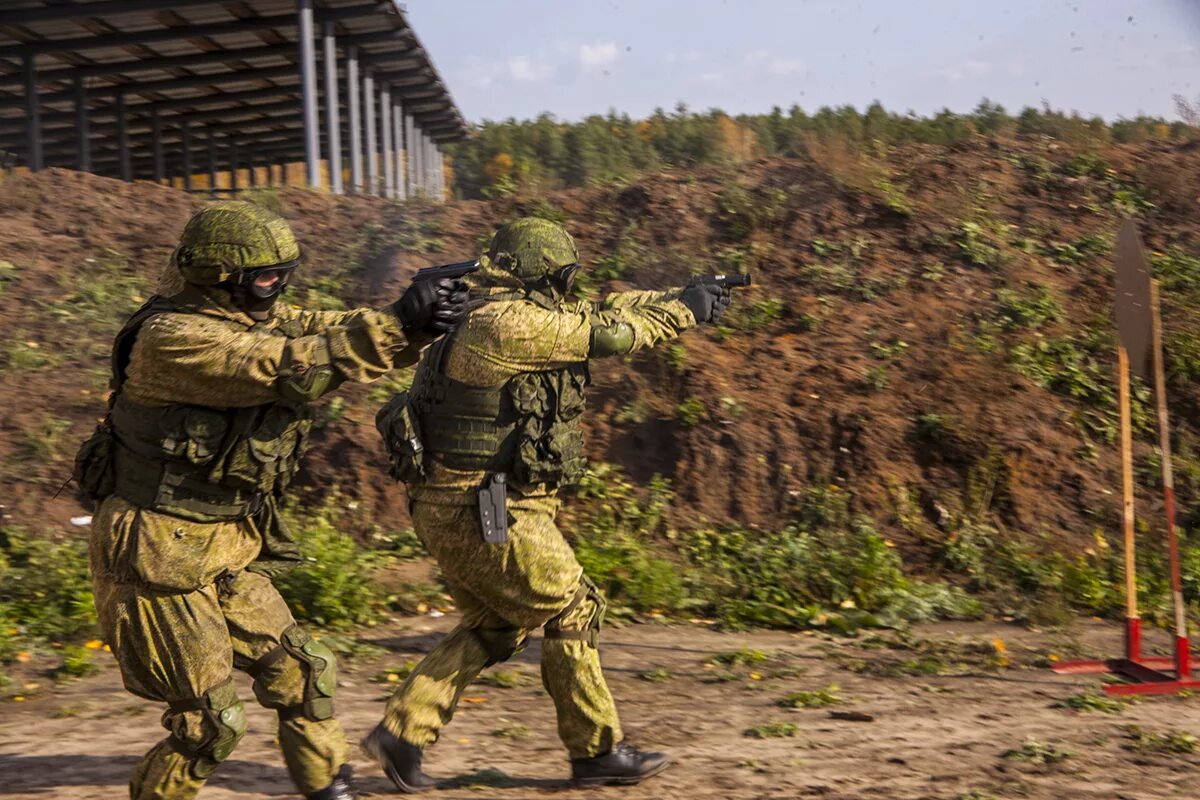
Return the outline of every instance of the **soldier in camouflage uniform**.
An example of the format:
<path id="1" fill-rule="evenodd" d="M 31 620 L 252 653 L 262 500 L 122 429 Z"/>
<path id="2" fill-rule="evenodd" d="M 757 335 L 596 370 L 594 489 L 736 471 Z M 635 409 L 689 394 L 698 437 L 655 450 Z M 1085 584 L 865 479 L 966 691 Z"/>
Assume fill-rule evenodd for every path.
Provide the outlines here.
<path id="1" fill-rule="evenodd" d="M 97 610 L 127 688 L 136 695 L 168 704 L 162 722 L 171 734 L 149 751 L 133 773 L 129 790 L 134 800 L 193 798 L 243 735 L 247 721 L 230 672 L 235 667 L 252 675 L 255 699 L 278 713 L 280 743 L 292 781 L 309 799 L 353 799 L 344 734 L 333 716 L 335 665 L 331 650 L 298 627 L 268 575 L 298 558 L 297 548 L 277 513 L 277 503 L 295 471 L 311 424 L 305 406 L 344 383 L 369 381 L 417 360 L 419 349 L 453 326 L 465 307 L 466 285 L 415 283 L 393 307 L 314 313 L 274 304 L 301 258 L 298 244 L 285 220 L 246 202 L 212 204 L 190 220 L 172 257 L 163 290 L 131 317 L 114 341 L 112 393 L 108 416 L 77 457 L 76 476 L 84 492 L 99 502 L 92 526 L 90 556 Z"/>
<path id="2" fill-rule="evenodd" d="M 641 752 L 624 741 L 614 702 L 602 673 L 596 644 L 605 604 L 555 524 L 559 488 L 577 482 L 586 467 L 581 421 L 590 359 L 626 355 L 674 338 L 698 324 L 717 320 L 729 302 L 729 290 L 698 283 L 669 291 L 625 291 L 591 304 L 567 299 L 579 261 L 575 243 L 563 227 L 540 219 L 522 219 L 500 228 L 472 280 L 472 305 L 460 327 L 424 353 L 410 391 L 394 397 L 376 420 L 393 458 L 393 475 L 407 482 L 414 528 L 440 566 L 463 618 L 461 623 L 426 656 L 389 701 L 384 719 L 363 743 L 401 790 L 415 793 L 435 784 L 421 769 L 422 751 L 436 740 L 465 689 L 485 667 L 504 661 L 520 650 L 530 632 L 543 629 L 542 680 L 557 710 L 559 736 L 568 750 L 576 784 L 635 783 L 664 769 L 669 761 L 665 754 Z M 507 506 L 495 507 L 496 494 L 507 491 Z M 482 519 L 489 505 L 495 508 L 495 518 Z"/>

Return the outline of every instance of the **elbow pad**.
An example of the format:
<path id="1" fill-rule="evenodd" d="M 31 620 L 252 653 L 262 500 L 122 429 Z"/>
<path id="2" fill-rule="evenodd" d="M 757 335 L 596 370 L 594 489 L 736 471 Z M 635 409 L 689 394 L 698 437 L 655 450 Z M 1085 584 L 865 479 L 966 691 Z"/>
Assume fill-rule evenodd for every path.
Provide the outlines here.
<path id="1" fill-rule="evenodd" d="M 589 358 L 597 358 L 628 354 L 633 350 L 635 340 L 633 328 L 628 323 L 622 322 L 609 324 L 592 328 L 589 350 Z"/>
<path id="2" fill-rule="evenodd" d="M 298 405 L 312 403 L 334 387 L 331 350 L 328 342 L 322 335 L 312 353 L 312 364 L 296 366 L 296 343 L 302 340 L 294 340 L 288 344 L 284 351 L 283 360 L 279 375 L 279 393 L 285 401 Z"/>

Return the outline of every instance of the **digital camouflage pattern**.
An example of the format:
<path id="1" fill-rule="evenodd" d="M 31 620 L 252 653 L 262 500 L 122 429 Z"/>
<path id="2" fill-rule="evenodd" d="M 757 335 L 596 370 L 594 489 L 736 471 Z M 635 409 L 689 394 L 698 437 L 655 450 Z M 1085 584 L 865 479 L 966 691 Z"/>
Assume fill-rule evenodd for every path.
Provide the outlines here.
<path id="1" fill-rule="evenodd" d="M 261 207 L 242 201 L 228 201 L 209 205 L 189 221 L 171 258 L 171 262 L 187 282 L 197 285 L 210 286 L 228 279 L 236 272 L 292 262 L 300 258 L 299 245 L 288 223 L 277 215 Z"/>
<path id="2" fill-rule="evenodd" d="M 443 463 L 436 448 L 428 449 L 423 475 L 408 485 L 414 528 L 441 568 L 464 620 L 421 662 L 388 703 L 383 724 L 394 734 L 421 748 L 431 744 L 452 715 L 461 693 L 487 665 L 505 660 L 519 649 L 530 632 L 543 628 L 542 679 L 558 713 L 559 735 L 573 759 L 605 754 L 623 739 L 617 712 L 601 670 L 596 639 L 604 608 L 602 596 L 589 584 L 570 547 L 555 524 L 558 482 L 515 486 L 509 490 L 509 540 L 500 546 L 483 543 L 475 494 L 488 476 L 487 470 L 454 468 Z M 523 220 L 498 230 L 490 253 L 480 258 L 481 269 L 471 277 L 478 304 L 437 352 L 427 352 L 418 371 L 434 369 L 429 359 L 437 355 L 444 375 L 463 385 L 479 388 L 546 386 L 545 380 L 523 381 L 523 377 L 576 372 L 592 358 L 627 354 L 676 337 L 697 324 L 694 314 L 679 299 L 682 290 L 617 293 L 598 303 L 569 301 L 544 294 L 540 277 L 577 259 L 573 244 L 560 226 L 540 220 Z M 544 397 L 529 407 L 540 409 L 541 430 L 553 435 L 560 402 Z M 506 253 L 517 253 L 522 264 L 538 264 L 521 279 L 495 261 Z"/>
<path id="3" fill-rule="evenodd" d="M 440 566 L 462 618 L 458 626 L 424 657 L 387 704 L 385 723 L 389 731 L 422 748 L 435 742 L 442 727 L 449 722 L 463 692 L 498 654 L 519 650 L 528 635 L 555 619 L 578 596 L 584 572 L 554 521 L 560 502 L 552 497 L 510 499 L 509 540 L 503 545 L 484 544 L 475 507 L 416 501 L 411 508 L 414 527 Z M 603 676 L 598 651 L 590 642 L 577 639 L 546 639 L 542 646 L 541 667 L 543 685 L 556 705 L 559 734 L 573 759 L 605 753 L 623 738 L 614 701 Z M 604 604 L 598 592 L 589 592 L 566 616 L 556 621 L 564 630 L 589 631 L 600 623 Z"/>
<path id="4" fill-rule="evenodd" d="M 122 497 L 119 491 L 102 502 L 94 516 L 90 544 L 94 591 L 103 629 L 130 692 L 169 704 L 162 722 L 171 734 L 147 753 L 131 779 L 133 800 L 193 798 L 220 761 L 227 757 L 245 730 L 245 712 L 230 680 L 233 667 L 252 673 L 257 701 L 280 712 L 279 740 L 291 776 L 304 794 L 327 788 L 348 757 L 344 734 L 332 715 L 334 656 L 296 626 L 287 606 L 266 575 L 257 573 L 265 557 L 295 549 L 274 514 L 274 490 L 256 515 L 224 520 L 191 518 Z M 407 339 L 392 311 L 306 312 L 277 305 L 272 318 L 259 322 L 235 308 L 223 288 L 188 285 L 170 299 L 176 309 L 150 317 L 137 332 L 117 402 L 127 402 L 144 416 L 141 426 L 159 431 L 163 448 L 173 441 L 180 454 L 202 455 L 203 434 L 191 420 L 197 409 L 232 413 L 287 405 L 301 415 L 303 403 L 348 381 L 368 381 L 416 360 L 421 341 Z M 274 453 L 270 431 L 259 430 L 252 449 L 269 463 Z M 172 265 L 164 283 L 178 283 L 179 265 Z M 319 369 L 327 377 L 317 385 L 304 377 Z M 114 415 L 115 440 L 122 442 L 121 417 Z"/>
<path id="5" fill-rule="evenodd" d="M 488 256 L 491 263 L 515 276 L 523 282 L 531 283 L 561 268 L 578 262 L 578 252 L 572 237 L 562 226 L 540 218 L 523 218 L 499 228 L 493 237 Z"/>

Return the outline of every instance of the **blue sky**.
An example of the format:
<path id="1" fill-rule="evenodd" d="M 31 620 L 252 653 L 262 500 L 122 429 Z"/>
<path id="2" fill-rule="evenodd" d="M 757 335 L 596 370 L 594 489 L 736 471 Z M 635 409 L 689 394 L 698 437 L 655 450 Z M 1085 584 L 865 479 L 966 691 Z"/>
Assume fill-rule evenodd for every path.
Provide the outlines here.
<path id="1" fill-rule="evenodd" d="M 878 98 L 891 110 L 929 113 L 945 107 L 966 112 L 985 96 L 1012 109 L 1047 101 L 1055 107 L 1112 118 L 1147 113 L 1174 117 L 1173 93 L 1200 96 L 1200 0 L 673 0 L 406 0 L 409 16 L 468 120 L 532 117 L 545 110 L 567 120 L 615 108 L 639 117 L 682 101 L 695 109 L 720 108 L 732 112 L 758 112 L 797 103 L 808 109 L 848 103 L 861 107 Z"/>

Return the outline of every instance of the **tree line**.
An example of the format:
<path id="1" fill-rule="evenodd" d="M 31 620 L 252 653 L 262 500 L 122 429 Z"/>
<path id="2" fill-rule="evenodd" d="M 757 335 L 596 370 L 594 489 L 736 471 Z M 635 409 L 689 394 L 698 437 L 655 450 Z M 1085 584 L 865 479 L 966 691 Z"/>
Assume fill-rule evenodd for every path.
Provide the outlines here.
<path id="1" fill-rule="evenodd" d="M 455 192 L 464 197 L 495 197 L 526 189 L 535 191 L 618 181 L 648 170 L 736 162 L 760 156 L 802 156 L 815 144 L 836 140 L 851 146 L 877 148 L 906 143 L 951 144 L 976 135 L 1000 136 L 1045 135 L 1080 146 L 1152 141 L 1182 141 L 1197 137 L 1200 105 L 1176 96 L 1180 121 L 1147 116 L 1111 121 L 1052 109 L 1027 107 L 1013 116 L 1002 106 L 985 99 L 970 113 L 960 114 L 945 110 L 928 117 L 890 112 L 877 101 L 861 112 L 853 106 L 823 107 L 812 114 L 795 105 L 786 111 L 776 105 L 769 113 L 731 116 L 720 110 L 697 112 L 680 103 L 672 113 L 659 109 L 643 120 L 613 111 L 574 122 L 560 121 L 547 112 L 531 120 L 486 121 L 474 127 L 470 138 L 451 147 Z"/>

